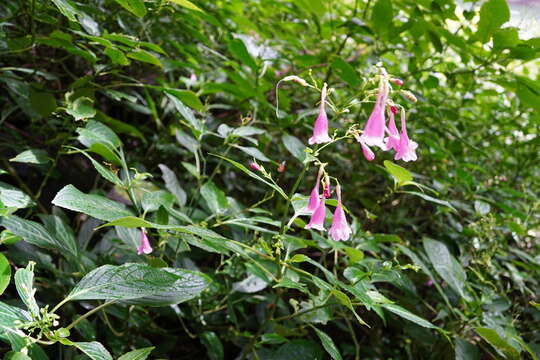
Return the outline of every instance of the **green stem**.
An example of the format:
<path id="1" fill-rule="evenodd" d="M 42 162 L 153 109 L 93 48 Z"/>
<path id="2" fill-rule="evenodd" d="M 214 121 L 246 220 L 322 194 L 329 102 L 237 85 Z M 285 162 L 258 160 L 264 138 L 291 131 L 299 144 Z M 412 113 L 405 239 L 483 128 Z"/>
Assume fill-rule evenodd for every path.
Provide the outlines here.
<path id="1" fill-rule="evenodd" d="M 79 317 L 66 327 L 67 330 L 70 330 L 72 328 L 81 321 L 85 319 L 95 313 L 99 311 L 105 307 L 112 304 L 116 302 L 116 300 L 111 300 L 113 301 L 106 302 L 85 313 L 85 314 Z"/>

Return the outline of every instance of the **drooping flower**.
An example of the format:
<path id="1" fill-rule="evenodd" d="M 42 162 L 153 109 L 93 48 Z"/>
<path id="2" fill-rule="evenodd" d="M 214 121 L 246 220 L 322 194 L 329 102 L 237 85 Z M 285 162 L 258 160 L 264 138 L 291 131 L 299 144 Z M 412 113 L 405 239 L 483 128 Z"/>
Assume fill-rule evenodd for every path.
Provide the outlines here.
<path id="1" fill-rule="evenodd" d="M 138 248 L 137 249 L 137 254 L 140 255 L 144 253 L 145 254 L 150 254 L 153 250 L 151 246 L 148 238 L 144 229 L 143 227 L 141 230 L 140 244 Z"/>
<path id="2" fill-rule="evenodd" d="M 312 213 L 316 210 L 318 206 L 320 201 L 319 190 L 321 177 L 323 173 L 323 168 L 321 167 L 317 176 L 316 184 L 315 185 L 311 192 L 307 207 L 307 211 L 311 212 Z"/>
<path id="3" fill-rule="evenodd" d="M 259 164 L 254 161 L 253 161 L 249 163 L 249 167 L 253 170 L 256 171 L 260 171 L 258 172 L 262 171 L 262 169 Z"/>
<path id="4" fill-rule="evenodd" d="M 324 184 L 323 192 L 323 196 L 326 198 L 329 198 L 331 196 L 331 192 L 329 180 L 327 180 Z"/>
<path id="5" fill-rule="evenodd" d="M 334 241 L 348 240 L 352 232 L 352 231 L 347 222 L 345 213 L 342 206 L 340 185 L 338 184 L 336 188 L 336 192 L 338 200 L 338 204 L 333 215 L 333 219 L 331 227 L 329 231 L 329 235 L 331 236 Z"/>
<path id="6" fill-rule="evenodd" d="M 327 115 L 325 109 L 325 101 L 327 94 L 327 84 L 325 83 L 321 92 L 321 99 L 320 103 L 319 114 L 315 122 L 313 132 L 313 136 L 309 138 L 308 142 L 310 145 L 330 142 L 332 140 L 328 134 L 328 120 Z"/>
<path id="7" fill-rule="evenodd" d="M 388 128 L 389 136 L 385 139 L 386 145 L 386 150 L 394 149 L 396 152 L 399 151 L 400 139 L 399 131 L 398 130 L 395 123 L 395 119 L 394 114 L 397 113 L 397 108 L 396 108 L 392 106 L 389 115 L 389 121 Z"/>
<path id="8" fill-rule="evenodd" d="M 413 161 L 417 160 L 416 149 L 418 147 L 417 143 L 409 139 L 407 133 L 405 116 L 405 112 L 402 108 L 401 115 L 401 130 L 399 148 L 395 155 L 395 160 L 402 160 L 406 162 Z"/>
<path id="9" fill-rule="evenodd" d="M 358 143 L 359 142 L 361 145 L 363 154 L 365 158 L 369 161 L 371 161 L 375 159 L 375 155 L 371 149 L 366 145 L 359 135 L 355 134 L 354 135 Z"/>
<path id="10" fill-rule="evenodd" d="M 363 132 L 360 138 L 366 146 L 377 146 L 383 150 L 387 150 L 384 142 L 385 126 L 386 128 L 385 119 L 385 107 L 388 94 L 388 81 L 386 72 L 383 70 L 378 91 L 376 103 L 363 131 Z"/>
<path id="11" fill-rule="evenodd" d="M 321 231 L 325 231 L 324 224 L 325 217 L 326 215 L 325 198 L 323 197 L 319 202 L 319 203 L 315 211 L 312 215 L 309 222 L 305 227 L 307 229 L 315 229 Z"/>

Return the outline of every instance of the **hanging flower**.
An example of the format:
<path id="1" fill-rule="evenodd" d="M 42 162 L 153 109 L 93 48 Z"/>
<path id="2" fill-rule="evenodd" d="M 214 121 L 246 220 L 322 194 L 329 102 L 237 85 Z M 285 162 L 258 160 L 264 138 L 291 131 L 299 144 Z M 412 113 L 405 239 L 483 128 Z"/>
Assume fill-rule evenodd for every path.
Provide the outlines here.
<path id="1" fill-rule="evenodd" d="M 319 202 L 319 203 L 314 213 L 313 213 L 309 222 L 305 227 L 305 229 L 315 229 L 321 231 L 325 231 L 324 224 L 325 217 L 326 215 L 325 198 L 323 197 Z"/>
<path id="2" fill-rule="evenodd" d="M 386 128 L 385 119 L 385 109 L 388 92 L 388 81 L 386 72 L 383 70 L 381 77 L 376 103 L 363 131 L 362 135 L 360 137 L 361 141 L 360 142 L 367 146 L 377 146 L 383 150 L 386 150 L 386 146 L 384 142 L 385 126 Z"/>
<path id="3" fill-rule="evenodd" d="M 391 105 L 390 109 L 389 118 L 388 131 L 390 136 L 385 139 L 386 145 L 386 150 L 394 149 L 397 153 L 399 151 L 400 139 L 399 133 L 395 123 L 395 116 L 393 115 L 397 113 L 397 108 Z"/>
<path id="4" fill-rule="evenodd" d="M 401 130 L 399 148 L 395 155 L 395 160 L 402 160 L 406 162 L 413 161 L 417 160 L 416 149 L 418 146 L 418 144 L 408 138 L 406 127 L 405 112 L 402 108 L 401 115 Z"/>
<path id="5" fill-rule="evenodd" d="M 336 192 L 338 200 L 338 204 L 335 210 L 331 227 L 329 231 L 329 235 L 331 236 L 334 241 L 348 240 L 352 232 L 352 231 L 347 222 L 345 213 L 342 207 L 341 192 L 339 183 L 336 187 Z"/>
<path id="6" fill-rule="evenodd" d="M 307 211 L 311 213 L 312 213 L 317 209 L 320 200 L 319 191 L 321 177 L 323 173 L 323 168 L 321 167 L 317 176 L 316 184 L 315 185 L 311 192 L 307 207 Z"/>
<path id="7" fill-rule="evenodd" d="M 328 120 L 327 115 L 325 109 L 325 101 L 327 94 L 327 84 L 325 83 L 321 92 L 321 97 L 319 114 L 315 122 L 313 132 L 313 136 L 307 141 L 310 145 L 330 142 L 332 139 L 328 135 Z"/>
<path id="8" fill-rule="evenodd" d="M 366 145 L 359 135 L 355 134 L 354 135 L 356 139 L 361 145 L 363 154 L 365 158 L 369 161 L 371 161 L 375 159 L 375 155 L 371 149 Z"/>
<path id="9" fill-rule="evenodd" d="M 329 180 L 326 180 L 328 181 L 324 183 L 323 191 L 323 195 L 325 198 L 329 198 L 331 196 L 331 192 Z"/>
<path id="10" fill-rule="evenodd" d="M 140 244 L 138 248 L 137 249 L 137 254 L 140 255 L 144 253 L 145 254 L 150 254 L 153 250 L 150 244 L 149 240 L 147 236 L 144 228 L 141 228 L 141 233 Z"/>

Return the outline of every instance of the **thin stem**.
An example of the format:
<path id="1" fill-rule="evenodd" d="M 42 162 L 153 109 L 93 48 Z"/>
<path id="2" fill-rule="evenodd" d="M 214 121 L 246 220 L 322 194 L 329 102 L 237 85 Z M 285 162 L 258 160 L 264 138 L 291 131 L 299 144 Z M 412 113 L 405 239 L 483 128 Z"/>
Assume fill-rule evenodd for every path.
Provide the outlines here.
<path id="1" fill-rule="evenodd" d="M 111 300 L 113 301 L 106 302 L 100 305 L 89 311 L 75 320 L 65 328 L 68 330 L 72 328 L 81 321 L 85 319 L 95 313 L 99 311 L 105 307 L 114 303 L 118 301 L 116 300 Z"/>

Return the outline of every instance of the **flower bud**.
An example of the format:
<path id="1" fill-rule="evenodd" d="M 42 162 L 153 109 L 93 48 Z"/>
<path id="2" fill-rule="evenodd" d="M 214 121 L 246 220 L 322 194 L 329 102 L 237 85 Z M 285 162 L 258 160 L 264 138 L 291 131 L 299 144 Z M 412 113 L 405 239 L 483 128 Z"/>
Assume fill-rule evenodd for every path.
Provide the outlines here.
<path id="1" fill-rule="evenodd" d="M 414 103 L 418 102 L 417 101 L 417 98 L 415 97 L 413 93 L 407 90 L 402 90 L 401 92 L 407 99 L 408 100 Z"/>
<path id="2" fill-rule="evenodd" d="M 252 170 L 260 172 L 261 170 L 262 172 L 262 169 L 259 164 L 255 163 L 257 162 L 251 161 L 253 162 L 250 162 L 249 166 Z"/>
<path id="3" fill-rule="evenodd" d="M 277 169 L 277 170 L 279 173 L 283 173 L 285 171 L 286 161 L 282 161 L 279 165 Z"/>
<path id="4" fill-rule="evenodd" d="M 391 80 L 390 78 L 390 81 L 398 86 L 403 86 L 404 82 L 400 79 L 396 78 L 392 78 Z"/>
<path id="5" fill-rule="evenodd" d="M 308 83 L 303 79 L 295 75 L 289 75 L 291 76 L 287 76 L 281 80 L 284 81 L 292 81 L 297 83 L 303 86 L 308 86 Z"/>

